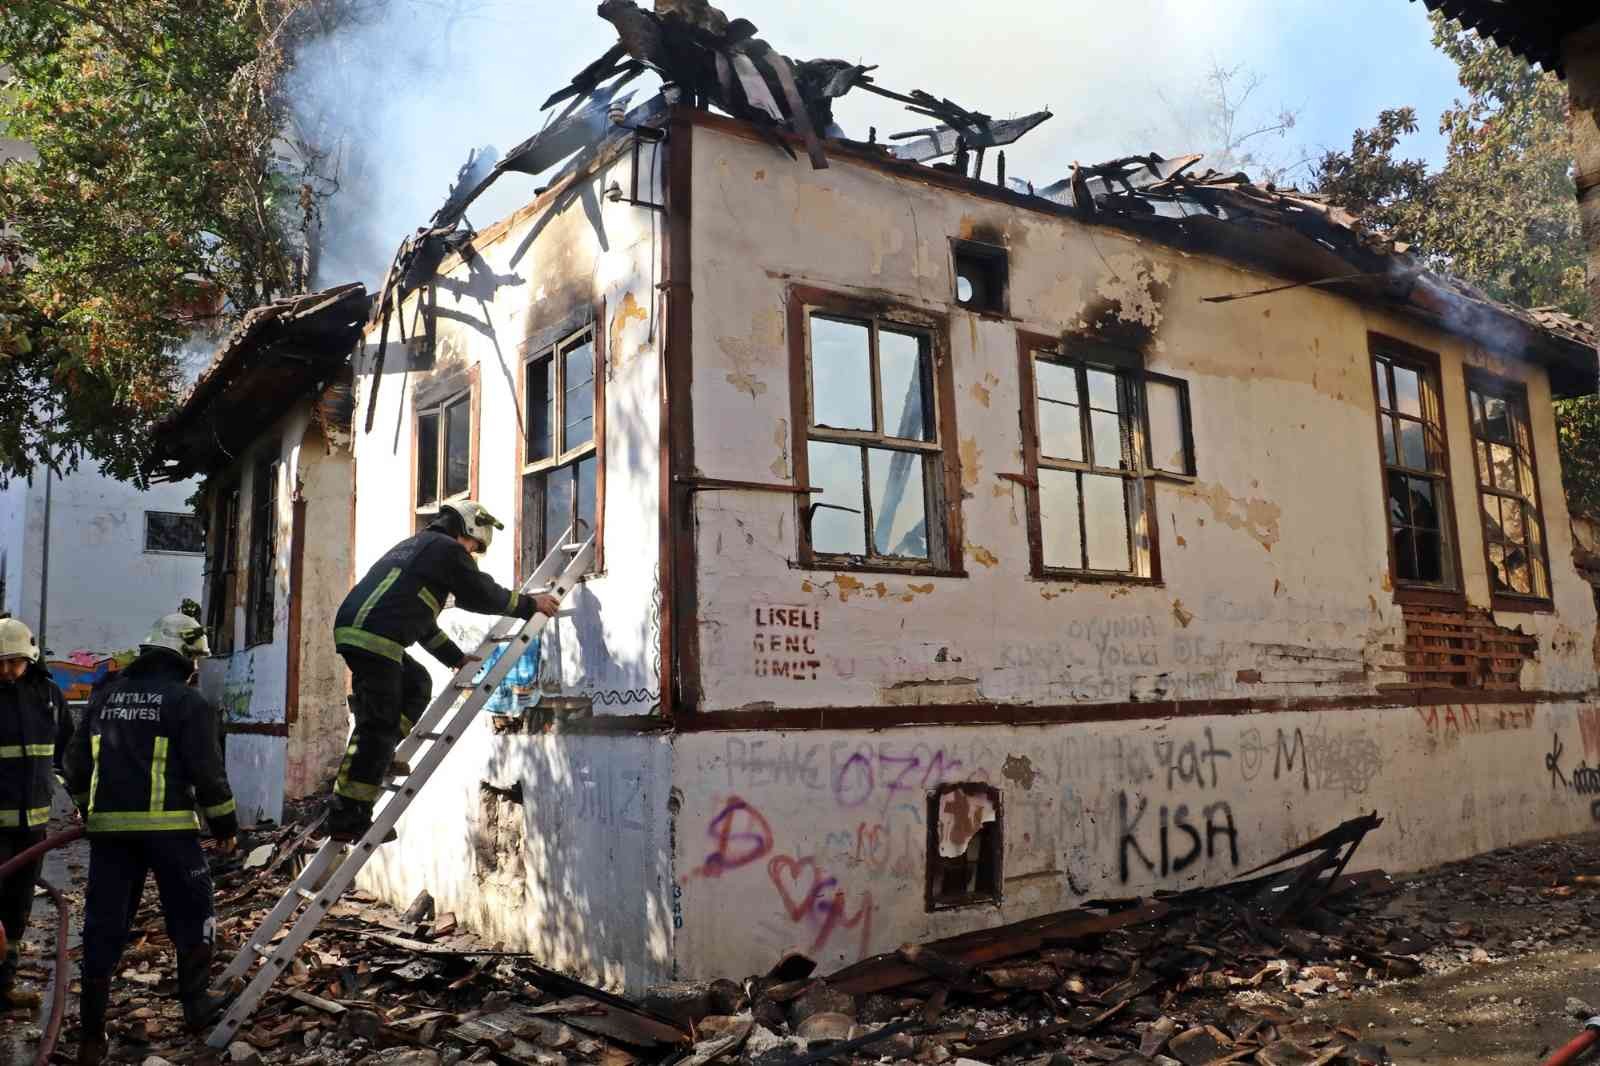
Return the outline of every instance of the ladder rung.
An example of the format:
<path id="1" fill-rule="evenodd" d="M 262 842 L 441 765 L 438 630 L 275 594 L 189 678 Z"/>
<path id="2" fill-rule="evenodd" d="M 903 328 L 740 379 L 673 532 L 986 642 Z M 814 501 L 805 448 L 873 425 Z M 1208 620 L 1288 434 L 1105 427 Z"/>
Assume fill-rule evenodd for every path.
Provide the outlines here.
<path id="1" fill-rule="evenodd" d="M 271 956 L 273 952 L 270 947 L 252 942 L 249 946 L 254 952 L 263 958 L 267 958 Z"/>
<path id="2" fill-rule="evenodd" d="M 317 893 L 308 889 L 296 887 L 295 890 L 296 894 L 307 901 L 314 901 L 317 897 Z"/>
<path id="3" fill-rule="evenodd" d="M 410 735 L 411 737 L 430 741 L 436 741 L 442 738 L 445 734 L 434 732 L 415 732 Z"/>
<path id="4" fill-rule="evenodd" d="M 585 545 L 579 544 L 567 544 L 560 547 L 562 551 L 570 554 L 574 554 L 582 550 Z"/>
<path id="5" fill-rule="evenodd" d="M 475 681 L 459 682 L 455 683 L 454 688 L 463 691 L 469 691 L 477 688 L 479 683 Z"/>
<path id="6" fill-rule="evenodd" d="M 485 638 L 484 643 L 508 643 L 518 638 L 522 634 L 518 633 L 512 633 L 501 636 L 490 636 Z"/>

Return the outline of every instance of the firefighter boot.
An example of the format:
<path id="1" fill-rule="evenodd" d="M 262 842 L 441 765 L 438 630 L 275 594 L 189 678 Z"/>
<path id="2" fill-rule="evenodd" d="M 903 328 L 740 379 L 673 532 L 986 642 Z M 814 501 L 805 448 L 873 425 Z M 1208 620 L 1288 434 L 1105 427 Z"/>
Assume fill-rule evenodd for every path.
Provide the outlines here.
<path id="1" fill-rule="evenodd" d="M 209 987 L 213 950 L 210 944 L 201 944 L 178 955 L 178 990 L 186 1026 L 192 1031 L 202 1030 L 216 1020 L 228 1003 L 231 996 L 214 994 Z"/>
<path id="2" fill-rule="evenodd" d="M 80 982 L 81 989 L 79 998 L 80 1016 L 80 1030 L 77 1066 L 98 1066 L 105 1059 L 108 1052 L 105 1023 L 110 991 L 110 979 L 92 979 L 85 977 Z"/>
<path id="3" fill-rule="evenodd" d="M 8 1010 L 36 1008 L 41 1004 L 41 997 L 36 993 L 19 988 L 16 984 L 17 959 L 7 956 L 0 964 L 0 1011 Z"/>

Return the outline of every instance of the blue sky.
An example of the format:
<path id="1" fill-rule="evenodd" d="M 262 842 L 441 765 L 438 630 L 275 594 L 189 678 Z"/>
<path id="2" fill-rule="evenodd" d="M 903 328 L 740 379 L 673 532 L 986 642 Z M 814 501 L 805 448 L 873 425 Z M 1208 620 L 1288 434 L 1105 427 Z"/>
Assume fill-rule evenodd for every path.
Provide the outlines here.
<path id="1" fill-rule="evenodd" d="M 999 117 L 1050 107 L 1056 117 L 1008 150 L 1009 173 L 1044 185 L 1064 175 L 1075 159 L 1085 163 L 1154 150 L 1167 156 L 1202 147 L 1203 132 L 1184 114 L 1211 65 L 1246 68 L 1261 79 L 1245 117 L 1270 117 L 1284 107 L 1299 112 L 1298 126 L 1285 138 L 1262 146 L 1284 162 L 1348 144 L 1353 129 L 1372 124 L 1380 108 L 1415 106 L 1421 128 L 1402 150 L 1437 164 L 1444 154 L 1437 118 L 1459 92 L 1452 63 L 1433 49 L 1426 11 L 1416 0 L 1345 0 L 1340 4 L 1294 0 L 987 0 L 976 3 L 947 0 L 727 0 L 724 11 L 753 21 L 767 41 L 794 58 L 833 57 L 878 64 L 878 83 L 904 91 L 919 87 Z M 356 120 L 392 166 L 377 177 L 384 251 L 334 257 L 356 273 L 380 272 L 396 242 L 435 210 L 470 148 L 491 142 L 503 152 L 541 126 L 538 103 L 616 40 L 611 27 L 594 14 L 594 0 L 392 0 L 386 20 L 345 36 L 337 63 L 315 56 L 299 65 L 310 112 L 350 100 L 352 70 L 361 85 L 385 85 L 380 100 L 364 99 Z M 875 123 L 882 135 L 927 124 L 889 101 L 854 92 L 836 107 L 847 132 L 862 136 Z M 479 227 L 528 198 L 521 179 L 509 175 L 472 217 Z M 376 267 L 355 266 L 377 255 Z"/>

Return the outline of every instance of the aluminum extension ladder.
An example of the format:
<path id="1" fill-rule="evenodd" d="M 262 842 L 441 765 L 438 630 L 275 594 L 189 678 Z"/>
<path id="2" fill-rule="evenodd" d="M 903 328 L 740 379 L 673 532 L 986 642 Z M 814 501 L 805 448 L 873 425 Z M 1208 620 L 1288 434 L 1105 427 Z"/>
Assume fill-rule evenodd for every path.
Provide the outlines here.
<path id="1" fill-rule="evenodd" d="M 244 991 L 235 999 L 206 1041 L 214 1050 L 226 1047 L 345 891 L 494 692 L 549 619 L 538 612 L 531 618 L 500 617 L 475 652 L 483 660 L 496 648 L 503 646 L 505 651 L 485 672 L 482 661 L 469 661 L 456 672 L 450 684 L 432 702 L 398 746 L 394 757 L 408 765 L 424 744 L 429 745 L 409 775 L 386 784 L 387 800 L 376 810 L 371 828 L 352 845 L 327 839 L 223 973 L 222 984 L 244 977 L 259 956 L 262 964 Z M 580 544 L 568 542 L 577 526 L 573 526 L 517 591 L 526 595 L 546 593 L 563 600 L 594 559 L 593 535 Z M 273 945 L 272 939 L 291 920 L 295 921 L 287 935 Z"/>

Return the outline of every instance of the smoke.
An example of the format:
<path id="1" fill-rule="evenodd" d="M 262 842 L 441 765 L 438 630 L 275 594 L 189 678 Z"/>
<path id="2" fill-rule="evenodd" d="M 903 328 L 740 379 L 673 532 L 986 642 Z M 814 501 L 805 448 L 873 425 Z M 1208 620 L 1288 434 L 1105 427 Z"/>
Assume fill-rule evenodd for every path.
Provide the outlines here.
<path id="1" fill-rule="evenodd" d="M 1271 0 L 1125 0 L 1111 8 L 1084 0 L 1042 5 L 1034 0 L 986 0 L 981 5 L 944 0 L 812 0 L 723 0 L 729 16 L 749 18 L 773 46 L 797 59 L 830 57 L 875 64 L 878 84 L 904 92 L 919 87 L 1000 119 L 1050 107 L 1056 117 L 1007 150 L 1009 174 L 1042 186 L 1065 176 L 1074 160 L 1089 163 L 1134 153 L 1206 150 L 1207 122 L 1195 120 L 1194 103 L 1213 67 L 1265 71 L 1265 81 L 1244 117 L 1271 116 L 1311 98 L 1309 84 L 1287 85 L 1277 71 L 1337 67 L 1343 56 L 1373 47 L 1370 31 L 1333 42 L 1308 11 L 1289 16 Z M 299 135 L 329 152 L 322 169 L 336 171 L 339 185 L 324 214 L 317 284 L 379 280 L 397 244 L 443 204 L 455 174 L 472 149 L 491 143 L 502 153 L 543 126 L 539 103 L 615 42 L 614 30 L 594 13 L 594 0 L 349 0 L 360 9 L 345 25 L 299 52 L 290 85 Z M 848 135 L 864 139 L 874 125 L 880 137 L 933 124 L 895 103 L 857 91 L 837 103 L 835 112 Z M 508 173 L 468 213 L 480 229 L 529 201 L 541 180 Z M 640 101 L 655 91 L 658 79 L 648 73 L 638 84 Z M 1341 136 L 1369 114 L 1359 100 Z M 1404 18 L 1422 19 L 1404 5 L 1375 0 Z M 1304 53 L 1292 64 L 1283 58 L 1287 40 Z M 1346 68 L 1334 71 L 1343 84 L 1351 75 Z"/>

